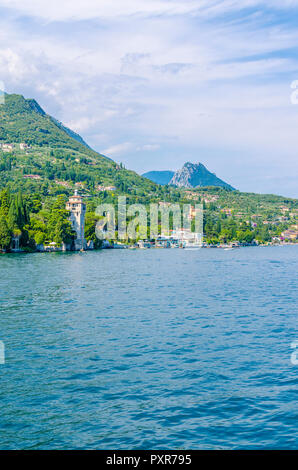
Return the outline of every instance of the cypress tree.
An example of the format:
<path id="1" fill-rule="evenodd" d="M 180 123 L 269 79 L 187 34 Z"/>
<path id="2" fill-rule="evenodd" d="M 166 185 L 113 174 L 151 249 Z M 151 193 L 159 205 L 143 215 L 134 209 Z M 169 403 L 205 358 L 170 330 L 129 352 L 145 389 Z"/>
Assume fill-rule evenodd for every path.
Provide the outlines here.
<path id="1" fill-rule="evenodd" d="M 8 214 L 11 201 L 11 197 L 9 189 L 3 189 L 0 194 L 0 215 L 7 217 Z"/>
<path id="2" fill-rule="evenodd" d="M 8 225 L 4 216 L 0 216 L 0 247 L 3 249 L 5 249 L 9 247 L 11 240 L 11 233 L 9 229 Z"/>
<path id="3" fill-rule="evenodd" d="M 13 198 L 10 205 L 7 220 L 9 229 L 12 230 L 19 229 L 18 222 L 19 216 L 17 207 L 17 203 L 16 198 Z"/>

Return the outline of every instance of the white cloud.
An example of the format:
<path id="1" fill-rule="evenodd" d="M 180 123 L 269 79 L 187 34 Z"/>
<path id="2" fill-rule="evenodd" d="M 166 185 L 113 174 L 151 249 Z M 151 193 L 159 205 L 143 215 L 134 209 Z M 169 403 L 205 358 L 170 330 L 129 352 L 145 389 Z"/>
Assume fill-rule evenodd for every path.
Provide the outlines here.
<path id="1" fill-rule="evenodd" d="M 0 49 L 0 69 L 3 75 L 8 75 L 13 82 L 17 83 L 23 80 L 36 73 L 36 64 L 29 63 L 20 55 L 9 47 Z"/>
<path id="2" fill-rule="evenodd" d="M 102 0 L 51 0 L 51 2 L 44 0 L 1 0 L 0 6 L 15 10 L 21 14 L 25 14 L 30 16 L 43 18 L 48 21 L 72 21 L 85 20 L 97 18 L 107 19 L 121 17 L 137 16 L 142 17 L 153 15 L 164 15 L 173 16 L 189 14 L 192 15 L 200 15 L 206 17 L 214 17 L 228 12 L 239 11 L 249 8 L 266 7 L 275 9 L 295 8 L 298 4 L 298 0 L 241 0 L 241 3 L 237 0 L 183 0 L 145 0 Z"/>
<path id="3" fill-rule="evenodd" d="M 118 16 L 145 15 L 176 14 L 182 14 L 192 12 L 198 10 L 198 3 L 192 0 L 187 0 L 183 2 L 175 0 L 126 0 L 125 2 L 122 0 L 86 0 L 82 1 L 78 0 L 63 0 L 65 1 L 53 0 L 50 2 L 43 0 L 26 0 L 26 2 L 19 0 L 1 0 L 1 5 L 14 9 L 31 16 L 39 16 L 51 21 L 82 20 L 96 18 L 114 18 Z M 201 4 L 205 6 L 207 2 L 201 0 Z"/>
<path id="4" fill-rule="evenodd" d="M 144 144 L 146 145 L 138 146 L 136 150 L 139 151 L 154 151 L 159 149 L 160 147 L 160 145 L 156 144 Z"/>
<path id="5" fill-rule="evenodd" d="M 76 120 L 67 122 L 66 125 L 66 126 L 79 133 L 80 132 L 86 131 L 86 130 L 91 128 L 92 126 L 96 121 L 94 118 L 84 117 L 83 117 Z"/>
<path id="6" fill-rule="evenodd" d="M 112 157 L 116 157 L 122 155 L 131 150 L 135 148 L 135 147 L 132 143 L 128 142 L 124 142 L 119 144 L 113 145 L 107 148 L 102 151 L 103 154 Z"/>
<path id="7" fill-rule="evenodd" d="M 287 161 L 297 167 L 295 149 L 298 109 L 290 105 L 290 83 L 297 78 L 297 57 L 290 51 L 297 45 L 298 33 L 288 11 L 289 21 L 281 22 L 273 10 L 298 7 L 298 0 L 290 2 L 252 0 L 192 1 L 114 0 L 59 2 L 0 0 L 3 15 L 0 19 L 0 77 L 9 92 L 21 92 L 38 100 L 43 108 L 83 136 L 88 143 L 109 156 L 125 155 L 125 164 L 141 171 L 151 165 L 168 165 L 168 161 L 175 160 L 171 168 L 179 167 L 183 158 L 191 159 L 196 149 L 206 149 L 220 168 L 220 159 L 213 155 L 223 155 L 234 166 L 240 165 L 243 152 L 249 149 L 252 161 L 259 165 L 261 153 L 264 162 L 282 166 Z M 228 154 L 239 151 L 238 162 Z M 270 12 L 261 10 L 263 5 L 273 8 Z"/>

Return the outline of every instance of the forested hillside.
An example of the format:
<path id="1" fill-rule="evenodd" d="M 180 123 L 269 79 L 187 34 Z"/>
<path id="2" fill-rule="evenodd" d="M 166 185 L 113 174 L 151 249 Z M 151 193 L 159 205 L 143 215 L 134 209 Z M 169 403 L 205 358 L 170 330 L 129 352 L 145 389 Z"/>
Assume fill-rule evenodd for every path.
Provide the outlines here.
<path id="1" fill-rule="evenodd" d="M 230 187 L 206 187 L 193 189 L 168 185 L 159 185 L 90 149 L 82 138 L 45 113 L 35 100 L 27 100 L 19 95 L 6 95 L 4 104 L 0 106 L 0 249 L 9 246 L 11 237 L 18 234 L 22 246 L 29 250 L 42 241 L 59 243 L 69 240 L 73 237 L 65 208 L 66 199 L 77 189 L 87 202 L 86 238 L 95 241 L 96 207 L 101 202 L 117 204 L 118 195 L 126 195 L 128 204 L 143 203 L 148 209 L 150 203 L 159 203 L 168 206 L 173 203 L 196 205 L 202 203 L 204 207 L 204 231 L 206 243 L 215 244 L 237 240 L 246 244 L 254 240 L 264 243 L 270 242 L 290 228 L 294 234 L 298 226 L 298 200 L 272 195 L 262 195 L 232 191 Z"/>

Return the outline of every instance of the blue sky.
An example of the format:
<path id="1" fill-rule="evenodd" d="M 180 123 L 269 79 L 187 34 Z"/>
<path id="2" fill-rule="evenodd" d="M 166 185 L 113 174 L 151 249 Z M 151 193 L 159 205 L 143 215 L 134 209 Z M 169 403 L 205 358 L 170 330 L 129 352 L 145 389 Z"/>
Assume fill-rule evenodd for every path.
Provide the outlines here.
<path id="1" fill-rule="evenodd" d="M 0 0 L 0 81 L 4 82 L 6 90 L 37 99 L 46 111 L 82 135 L 92 147 L 140 173 L 151 170 L 178 169 L 185 161 L 202 162 L 212 171 L 240 190 L 279 194 L 298 198 L 298 160 L 297 156 L 298 106 L 291 103 L 291 83 L 298 78 L 298 0 L 183 0 L 51 0 Z"/>

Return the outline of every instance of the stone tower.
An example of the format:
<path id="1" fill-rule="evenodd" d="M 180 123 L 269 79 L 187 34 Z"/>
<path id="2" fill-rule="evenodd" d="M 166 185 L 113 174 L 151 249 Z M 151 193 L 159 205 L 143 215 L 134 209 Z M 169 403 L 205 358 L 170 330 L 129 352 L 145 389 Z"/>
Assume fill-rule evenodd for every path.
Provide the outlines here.
<path id="1" fill-rule="evenodd" d="M 69 200 L 67 203 L 66 208 L 70 213 L 70 219 L 72 226 L 75 231 L 77 235 L 75 242 L 75 249 L 78 250 L 87 249 L 87 244 L 85 238 L 84 239 L 85 221 L 86 206 L 83 202 L 82 198 L 75 189 L 75 194 L 69 198 Z"/>

